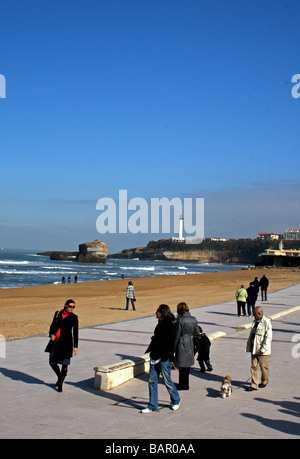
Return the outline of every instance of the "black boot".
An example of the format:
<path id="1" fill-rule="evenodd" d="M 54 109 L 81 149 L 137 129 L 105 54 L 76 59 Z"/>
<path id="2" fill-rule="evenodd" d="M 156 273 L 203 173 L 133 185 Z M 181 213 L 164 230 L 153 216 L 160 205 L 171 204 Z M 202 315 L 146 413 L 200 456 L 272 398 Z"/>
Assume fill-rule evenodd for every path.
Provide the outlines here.
<path id="1" fill-rule="evenodd" d="M 58 365 L 56 364 L 50 364 L 51 367 L 56 374 L 58 378 L 57 383 L 56 381 L 55 387 L 58 387 L 61 375 L 61 373 Z"/>
<path id="2" fill-rule="evenodd" d="M 58 392 L 62 392 L 63 391 L 62 386 L 68 371 L 68 367 L 67 366 L 63 366 L 61 372 L 60 377 L 58 383 L 57 390 Z"/>

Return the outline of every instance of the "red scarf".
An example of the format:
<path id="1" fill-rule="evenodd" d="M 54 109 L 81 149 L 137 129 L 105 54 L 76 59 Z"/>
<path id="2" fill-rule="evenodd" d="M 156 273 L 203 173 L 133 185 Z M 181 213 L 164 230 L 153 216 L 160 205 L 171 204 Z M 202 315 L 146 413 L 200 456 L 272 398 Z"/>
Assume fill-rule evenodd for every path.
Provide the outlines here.
<path id="1" fill-rule="evenodd" d="M 56 334 L 56 338 L 55 341 L 58 342 L 59 342 L 61 331 L 61 329 L 59 329 Z M 67 312 L 63 311 L 62 314 L 62 319 L 65 319 L 69 314 Z"/>

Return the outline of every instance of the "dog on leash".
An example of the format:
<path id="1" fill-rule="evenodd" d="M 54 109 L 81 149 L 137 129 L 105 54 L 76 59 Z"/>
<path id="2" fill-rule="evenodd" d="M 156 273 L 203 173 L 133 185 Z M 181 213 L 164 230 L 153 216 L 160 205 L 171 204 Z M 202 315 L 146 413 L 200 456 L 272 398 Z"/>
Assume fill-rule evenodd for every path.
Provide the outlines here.
<path id="1" fill-rule="evenodd" d="M 231 378 L 228 374 L 224 379 L 221 386 L 221 397 L 223 398 L 230 397 L 232 392 L 231 383 Z"/>

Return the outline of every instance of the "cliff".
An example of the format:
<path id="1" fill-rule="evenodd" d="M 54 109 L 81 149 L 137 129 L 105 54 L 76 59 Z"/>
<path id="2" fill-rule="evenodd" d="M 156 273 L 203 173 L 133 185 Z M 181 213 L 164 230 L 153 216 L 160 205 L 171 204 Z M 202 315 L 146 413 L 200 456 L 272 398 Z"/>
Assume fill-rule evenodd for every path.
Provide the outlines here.
<path id="1" fill-rule="evenodd" d="M 259 264 L 259 254 L 267 248 L 274 246 L 278 246 L 278 242 L 275 242 L 246 239 L 240 239 L 238 240 L 230 240 L 225 242 L 205 240 L 199 244 L 185 244 L 168 240 L 150 241 L 146 247 L 142 247 L 122 250 L 122 251 L 108 256 L 108 258 L 119 258 L 126 259 L 138 258 L 141 260 L 159 260 L 210 263 L 235 264 Z"/>

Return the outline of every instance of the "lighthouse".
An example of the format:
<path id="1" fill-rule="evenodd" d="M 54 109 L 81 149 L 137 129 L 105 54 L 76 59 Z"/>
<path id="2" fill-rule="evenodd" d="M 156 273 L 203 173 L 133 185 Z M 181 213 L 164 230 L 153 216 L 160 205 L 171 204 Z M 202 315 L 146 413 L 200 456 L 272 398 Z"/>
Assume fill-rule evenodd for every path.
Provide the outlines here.
<path id="1" fill-rule="evenodd" d="M 179 239 L 183 239 L 183 218 L 181 214 L 179 222 Z"/>
<path id="2" fill-rule="evenodd" d="M 181 242 L 185 243 L 185 238 L 183 236 L 183 217 L 181 214 L 179 221 L 179 236 L 177 237 L 172 238 L 172 241 L 177 242 Z"/>

